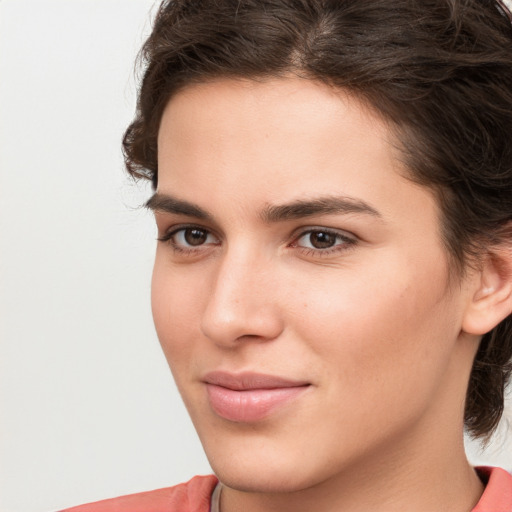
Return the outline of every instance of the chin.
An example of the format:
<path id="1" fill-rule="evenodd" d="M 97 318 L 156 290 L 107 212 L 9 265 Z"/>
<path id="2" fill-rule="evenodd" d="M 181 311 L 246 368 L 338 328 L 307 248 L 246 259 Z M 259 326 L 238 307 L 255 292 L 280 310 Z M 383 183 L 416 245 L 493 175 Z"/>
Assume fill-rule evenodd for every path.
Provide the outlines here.
<path id="1" fill-rule="evenodd" d="M 269 467 L 267 464 L 257 468 L 246 465 L 242 466 L 238 465 L 236 468 L 223 466 L 218 468 L 213 468 L 216 475 L 223 484 L 233 489 L 244 492 L 265 493 L 291 493 L 301 491 L 320 483 L 305 475 L 297 473 L 297 468 L 281 467 L 283 468 Z"/>
<path id="2" fill-rule="evenodd" d="M 328 479 L 331 475 L 332 468 L 320 460 L 316 461 L 307 451 L 296 447 L 285 448 L 268 444 L 268 439 L 261 439 L 261 443 L 255 442 L 252 446 L 236 447 L 227 444 L 219 443 L 211 449 L 207 445 L 205 450 L 212 468 L 214 472 L 221 482 L 230 488 L 245 492 L 270 493 L 291 493 L 301 491 L 315 486 Z"/>

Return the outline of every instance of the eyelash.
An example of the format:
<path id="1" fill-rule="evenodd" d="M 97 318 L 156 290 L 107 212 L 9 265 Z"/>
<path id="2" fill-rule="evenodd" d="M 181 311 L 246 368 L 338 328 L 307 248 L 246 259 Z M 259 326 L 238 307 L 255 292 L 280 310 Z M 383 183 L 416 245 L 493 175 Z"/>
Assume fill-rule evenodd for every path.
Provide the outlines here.
<path id="1" fill-rule="evenodd" d="M 293 241 L 287 246 L 300 250 L 305 256 L 314 256 L 319 257 L 328 256 L 334 253 L 344 252 L 355 246 L 357 242 L 356 238 L 332 229 L 321 227 L 314 227 L 301 231 L 293 237 Z M 196 248 L 183 246 L 172 240 L 180 232 L 184 233 L 188 230 L 197 230 L 205 233 L 206 237 L 215 236 L 211 231 L 201 226 L 193 225 L 182 225 L 167 232 L 162 236 L 157 238 L 158 241 L 168 243 L 174 252 L 186 255 L 186 254 L 197 253 L 205 244 L 198 245 Z M 297 244 L 303 238 L 314 233 L 320 233 L 335 237 L 335 245 L 326 248 L 302 247 Z"/>

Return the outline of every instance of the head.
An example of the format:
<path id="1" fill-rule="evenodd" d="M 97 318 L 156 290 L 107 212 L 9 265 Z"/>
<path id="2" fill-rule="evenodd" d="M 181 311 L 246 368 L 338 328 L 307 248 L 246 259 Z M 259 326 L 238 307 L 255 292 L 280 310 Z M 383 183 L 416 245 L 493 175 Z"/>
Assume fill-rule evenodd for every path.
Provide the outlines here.
<path id="1" fill-rule="evenodd" d="M 446 262 L 437 269 L 448 285 L 428 292 L 452 298 L 475 276 L 490 268 L 479 295 L 501 286 L 505 297 L 511 280 L 510 255 L 512 245 L 512 26 L 491 0 L 428 0 L 420 2 L 405 0 L 243 0 L 179 0 L 163 2 L 142 54 L 146 65 L 135 119 L 126 132 L 124 146 L 127 168 L 135 176 L 151 179 L 157 192 L 161 183 L 162 162 L 180 156 L 162 140 L 162 129 L 178 138 L 182 127 L 172 124 L 181 116 L 195 118 L 189 102 L 194 101 L 204 112 L 212 98 L 212 111 L 219 119 L 232 101 L 242 114 L 263 103 L 247 104 L 247 98 L 268 99 L 275 112 L 283 105 L 293 106 L 285 99 L 296 93 L 303 108 L 296 116 L 314 117 L 312 93 L 319 94 L 319 104 L 351 121 L 361 141 L 367 129 L 376 140 L 385 141 L 390 160 L 387 164 L 401 181 L 365 176 L 368 189 L 378 182 L 381 191 L 393 185 L 398 203 L 406 204 L 407 188 L 400 197 L 400 186 L 406 184 L 419 194 L 415 199 L 424 206 L 425 218 L 435 226 L 441 253 L 428 255 Z M 489 315 L 480 301 L 481 312 L 466 323 L 468 332 L 477 340 L 473 362 L 466 378 L 466 394 L 463 415 L 466 430 L 475 437 L 486 438 L 493 432 L 503 411 L 504 391 L 512 369 L 512 323 L 509 302 L 505 298 L 499 313 Z M 462 303 L 451 301 L 452 309 L 430 309 L 437 317 L 445 310 L 456 316 Z M 441 327 L 453 338 L 449 316 Z M 331 184 L 343 188 L 343 179 L 330 176 Z M 253 190 L 258 191 L 258 169 L 254 168 Z M 269 323 L 269 338 L 282 327 Z M 265 282 L 265 266 L 253 261 Z M 218 241 L 213 234 L 205 243 L 215 248 Z M 315 121 L 320 131 L 332 118 Z M 298 180 L 309 183 L 304 171 L 298 171 Z M 295 309 L 292 314 L 307 317 L 308 311 Z M 291 187 L 296 186 L 293 173 L 286 176 Z M 339 102 L 341 108 L 328 108 L 330 100 Z M 333 133 L 342 134 L 345 128 L 333 125 Z M 324 310 L 338 316 L 340 311 L 326 306 Z M 444 334 L 440 331 L 434 334 L 439 344 Z M 325 199 L 337 192 L 324 189 Z M 218 186 L 213 175 L 207 186 Z M 412 203 L 401 214 L 415 210 Z M 383 148 L 370 146 L 375 155 Z M 179 188 L 180 179 L 168 182 Z M 295 350 L 285 345 L 291 358 Z M 205 233 L 187 234 L 201 238 Z M 188 141 L 180 139 L 182 148 Z"/>

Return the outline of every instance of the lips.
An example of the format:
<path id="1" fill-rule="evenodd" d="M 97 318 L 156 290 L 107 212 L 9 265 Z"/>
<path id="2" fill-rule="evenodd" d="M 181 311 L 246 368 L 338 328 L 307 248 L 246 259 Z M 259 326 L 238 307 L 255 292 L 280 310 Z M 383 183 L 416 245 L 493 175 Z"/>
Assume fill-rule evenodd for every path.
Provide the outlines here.
<path id="1" fill-rule="evenodd" d="M 276 376 L 254 373 L 245 373 L 235 374 L 224 372 L 216 371 L 207 374 L 204 378 L 209 402 L 212 409 L 219 416 L 225 419 L 236 422 L 254 422 L 262 420 L 283 407 L 306 391 L 311 386 L 308 382 L 291 380 Z"/>

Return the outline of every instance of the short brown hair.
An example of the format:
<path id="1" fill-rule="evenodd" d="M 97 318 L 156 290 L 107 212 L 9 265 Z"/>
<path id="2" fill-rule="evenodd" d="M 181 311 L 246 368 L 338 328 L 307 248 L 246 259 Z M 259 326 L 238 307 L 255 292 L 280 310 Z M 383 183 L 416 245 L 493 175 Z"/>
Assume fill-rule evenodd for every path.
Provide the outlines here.
<path id="1" fill-rule="evenodd" d="M 158 181 L 157 138 L 160 120 L 164 107 L 175 92 L 185 86 L 219 77 L 259 79 L 295 74 L 352 91 L 395 126 L 404 159 L 414 181 L 435 189 L 443 216 L 442 225 L 443 240 L 459 274 L 480 254 L 499 244 L 512 244 L 512 26 L 493 0 L 164 0 L 159 8 L 153 30 L 140 53 L 145 65 L 136 116 L 125 133 L 123 144 L 127 169 L 133 175 L 152 179 L 155 189 Z M 475 437 L 488 437 L 496 427 L 503 412 L 505 387 L 512 371 L 512 319 L 510 315 L 483 338 L 473 366 L 467 393 L 464 418 L 467 431 Z"/>

